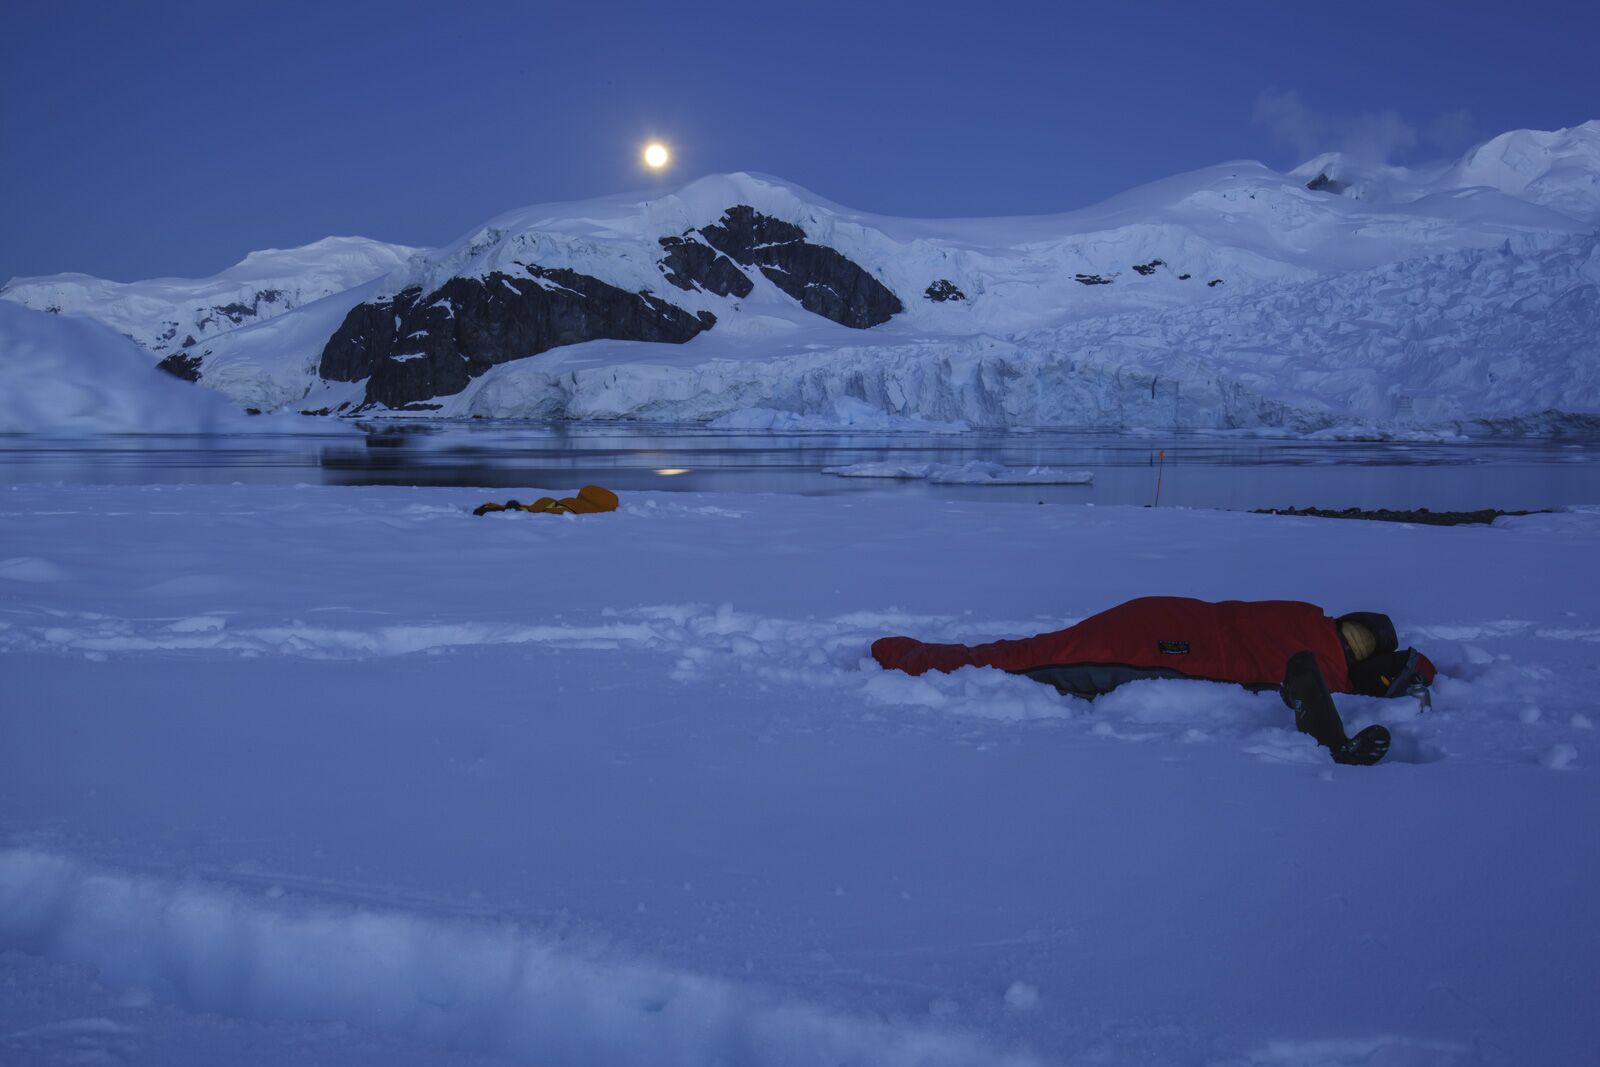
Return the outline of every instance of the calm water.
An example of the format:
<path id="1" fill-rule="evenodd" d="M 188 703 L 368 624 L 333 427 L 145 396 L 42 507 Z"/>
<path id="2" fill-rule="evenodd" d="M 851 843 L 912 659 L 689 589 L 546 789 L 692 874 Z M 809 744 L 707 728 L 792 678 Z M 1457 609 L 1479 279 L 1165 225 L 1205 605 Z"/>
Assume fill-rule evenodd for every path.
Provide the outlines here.
<path id="1" fill-rule="evenodd" d="M 1241 509 L 1282 506 L 1531 509 L 1600 502 L 1600 439 L 1492 439 L 1446 444 L 1313 442 L 1216 434 L 1014 433 L 917 434 L 721 432 L 702 428 L 596 424 L 469 424 L 403 424 L 371 431 L 246 437 L 126 436 L 63 441 L 0 435 L 0 483 L 139 484 L 202 483 L 473 486 L 492 487 L 497 500 L 530 489 L 569 489 L 593 482 L 616 489 L 820 494 L 889 493 L 933 498 L 1111 504 L 1153 504 L 1160 475 L 1160 504 Z M 1016 467 L 1046 466 L 1094 473 L 1093 486 L 959 486 L 826 475 L 822 468 L 870 462 L 965 464 L 975 459 Z"/>

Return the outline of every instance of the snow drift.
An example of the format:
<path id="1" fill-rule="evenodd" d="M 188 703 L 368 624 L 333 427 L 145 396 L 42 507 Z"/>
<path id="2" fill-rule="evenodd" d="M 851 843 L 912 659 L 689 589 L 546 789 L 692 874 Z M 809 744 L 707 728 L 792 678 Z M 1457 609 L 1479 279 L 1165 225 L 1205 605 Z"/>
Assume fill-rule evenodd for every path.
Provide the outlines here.
<path id="1" fill-rule="evenodd" d="M 173 432 L 209 432 L 235 426 L 245 418 L 227 399 L 211 391 L 197 388 L 155 369 L 143 351 L 102 324 L 78 316 L 46 314 L 0 300 L 0 433 Z"/>

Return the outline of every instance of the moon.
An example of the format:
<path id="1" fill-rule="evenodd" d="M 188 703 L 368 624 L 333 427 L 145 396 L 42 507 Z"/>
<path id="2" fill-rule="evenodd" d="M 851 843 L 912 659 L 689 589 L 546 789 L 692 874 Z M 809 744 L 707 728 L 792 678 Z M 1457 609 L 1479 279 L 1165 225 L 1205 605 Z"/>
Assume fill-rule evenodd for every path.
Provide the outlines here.
<path id="1" fill-rule="evenodd" d="M 653 170 L 659 170 L 665 167 L 670 159 L 670 154 L 666 146 L 659 142 L 652 142 L 644 148 L 642 156 L 645 165 Z"/>

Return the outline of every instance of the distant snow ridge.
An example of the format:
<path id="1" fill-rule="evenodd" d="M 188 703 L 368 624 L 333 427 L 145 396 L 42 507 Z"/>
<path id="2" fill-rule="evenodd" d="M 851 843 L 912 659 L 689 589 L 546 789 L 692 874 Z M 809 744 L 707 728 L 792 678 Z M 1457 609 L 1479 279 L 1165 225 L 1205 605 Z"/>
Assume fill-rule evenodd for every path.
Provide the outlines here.
<path id="1" fill-rule="evenodd" d="M 1445 206 L 1452 202 L 1504 211 L 1504 197 L 1548 209 L 1584 224 L 1600 223 L 1600 119 L 1568 129 L 1553 131 L 1517 130 L 1501 134 L 1471 149 L 1460 160 L 1413 167 L 1376 164 L 1333 152 L 1317 156 L 1289 173 L 1315 190 L 1359 201 L 1385 201 L 1415 207 Z M 1423 202 L 1435 197 L 1434 206 Z"/>
<path id="2" fill-rule="evenodd" d="M 1572 129 L 1552 132 L 1525 130 L 1507 132 L 1468 152 L 1448 173 L 1447 180 L 1459 187 L 1489 186 L 1589 223 L 1600 223 L 1600 120 L 1593 120 Z"/>
<path id="3" fill-rule="evenodd" d="M 178 353 L 202 341 L 250 323 L 264 321 L 385 274 L 402 266 L 416 249 L 357 237 L 330 237 L 295 249 L 257 251 L 216 276 L 203 279 L 163 278 L 124 284 L 77 273 L 12 280 L 0 292 L 0 297 L 39 311 L 82 314 L 101 322 L 158 356 Z"/>

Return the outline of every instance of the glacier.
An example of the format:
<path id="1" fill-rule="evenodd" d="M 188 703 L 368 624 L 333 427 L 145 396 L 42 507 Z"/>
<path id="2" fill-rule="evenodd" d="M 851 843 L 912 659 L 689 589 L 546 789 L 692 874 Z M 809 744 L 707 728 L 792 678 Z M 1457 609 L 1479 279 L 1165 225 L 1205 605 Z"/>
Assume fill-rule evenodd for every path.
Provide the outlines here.
<path id="1" fill-rule="evenodd" d="M 1231 429 L 1397 436 L 1488 428 L 1590 427 L 1600 420 L 1600 258 L 1600 120 L 1561 131 L 1511 131 L 1441 164 L 1404 169 L 1324 154 L 1284 174 L 1250 160 L 1225 163 L 1150 183 L 1079 211 L 1031 218 L 916 220 L 858 213 L 775 177 L 744 173 L 704 177 L 663 196 L 626 195 L 519 209 L 490 220 L 439 250 L 363 244 L 335 278 L 314 245 L 292 257 L 317 284 L 280 283 L 296 304 L 209 329 L 179 351 L 198 382 L 255 411 L 400 416 L 668 421 L 730 426 L 912 426 Z M 635 332 L 559 335 L 537 352 L 497 348 L 477 334 L 470 373 L 453 372 L 437 394 L 425 374 L 401 400 L 376 401 L 368 382 L 325 378 L 331 338 L 365 344 L 352 316 L 413 291 L 425 297 L 460 279 L 537 298 L 563 270 L 715 324 L 680 344 L 614 339 Z M 672 276 L 662 250 L 708 233 L 745 208 L 859 268 L 897 297 L 904 310 L 864 330 L 808 312 L 768 267 L 723 265 L 749 282 L 721 292 Z M 12 281 L 0 298 L 96 317 L 159 356 L 173 345 L 171 280 L 97 289 L 79 276 Z M 417 333 L 436 360 L 469 359 L 452 306 Z M 392 355 L 395 364 L 423 358 L 409 351 Z M 184 314 L 203 314 L 192 296 Z"/>

